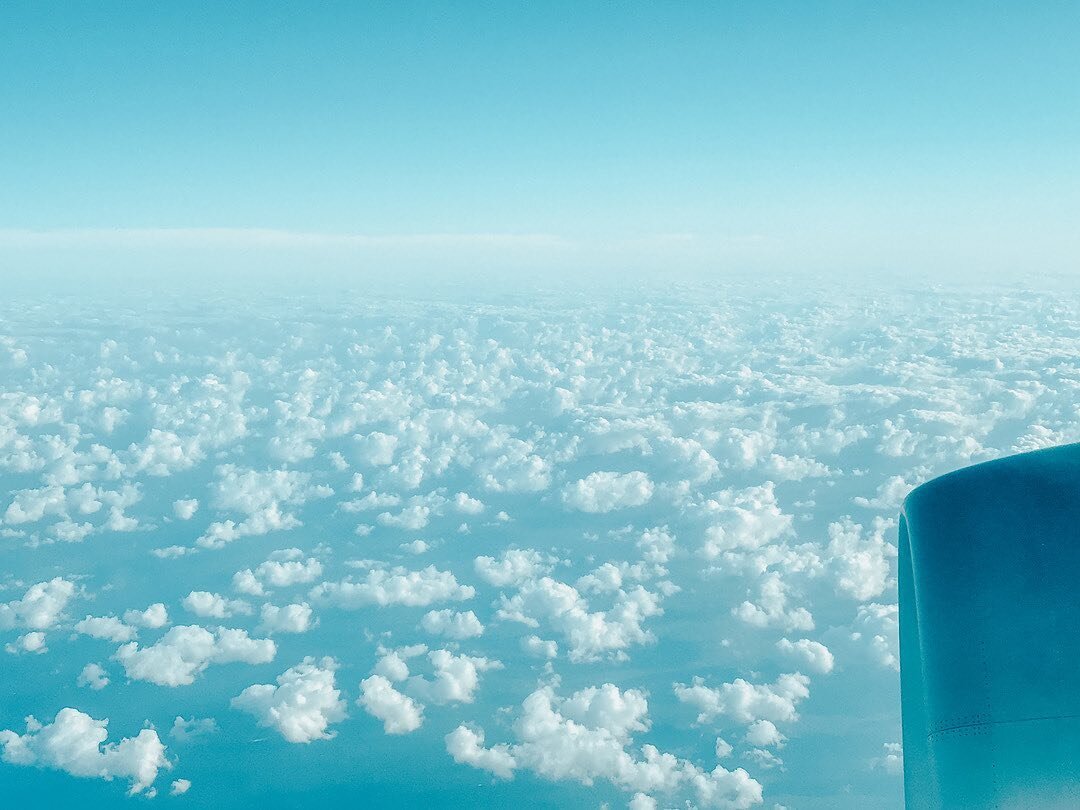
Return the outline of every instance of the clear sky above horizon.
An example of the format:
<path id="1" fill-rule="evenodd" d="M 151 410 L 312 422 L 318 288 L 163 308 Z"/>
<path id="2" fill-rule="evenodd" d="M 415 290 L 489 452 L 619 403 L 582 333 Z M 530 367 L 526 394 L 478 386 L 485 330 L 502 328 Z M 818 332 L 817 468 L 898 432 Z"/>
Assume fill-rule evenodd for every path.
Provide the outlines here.
<path id="1" fill-rule="evenodd" d="M 0 185 L 0 258 L 8 268 L 102 252 L 131 259 L 230 247 L 292 256 L 331 251 L 337 260 L 395 258 L 416 262 L 483 255 L 511 266 L 525 254 L 553 264 L 685 263 L 703 267 L 736 267 L 1070 272 L 1080 256 L 1074 223 L 1080 192 L 1080 9 L 1073 4 L 890 4 L 885 7 L 848 3 L 521 4 L 319 3 L 300 11 L 285 4 L 82 5 L 15 2 L 0 9 Z"/>

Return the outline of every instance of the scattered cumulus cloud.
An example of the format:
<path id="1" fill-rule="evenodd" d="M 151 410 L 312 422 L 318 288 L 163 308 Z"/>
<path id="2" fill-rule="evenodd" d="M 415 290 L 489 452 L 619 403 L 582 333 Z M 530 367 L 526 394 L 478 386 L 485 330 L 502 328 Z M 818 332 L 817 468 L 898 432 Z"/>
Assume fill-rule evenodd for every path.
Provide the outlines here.
<path id="1" fill-rule="evenodd" d="M 701 807 L 749 808 L 761 801 L 763 787 L 741 768 L 731 771 L 718 764 L 711 772 L 649 744 L 634 746 L 633 735 L 650 730 L 646 695 L 633 689 L 622 690 L 611 684 L 583 689 L 561 699 L 551 687 L 540 687 L 525 699 L 513 727 L 514 741 L 487 746 L 483 731 L 462 724 L 445 737 L 446 749 L 458 763 L 485 770 L 504 780 L 524 769 L 551 780 L 572 780 L 588 786 L 603 779 L 628 793 L 691 797 Z"/>
<path id="2" fill-rule="evenodd" d="M 645 472 L 638 471 L 622 474 L 614 472 L 603 471 L 593 473 L 567 486 L 563 491 L 563 501 L 570 508 L 590 513 L 605 513 L 620 509 L 641 506 L 652 498 L 654 491 L 654 485 Z"/>
<path id="3" fill-rule="evenodd" d="M 0 629 L 22 628 L 39 631 L 47 630 L 55 626 L 62 617 L 65 609 L 76 593 L 76 584 L 59 576 L 45 582 L 40 582 L 28 588 L 21 598 L 0 604 Z"/>
<path id="4" fill-rule="evenodd" d="M 222 628 L 211 630 L 198 625 L 179 625 L 173 627 L 152 645 L 142 647 L 135 641 L 122 645 L 114 656 L 130 679 L 150 682 L 157 685 L 173 687 L 189 685 L 212 664 L 224 664 L 238 662 L 253 664 L 263 664 L 273 660 L 277 652 L 275 642 L 269 639 L 250 638 L 245 630 Z"/>
<path id="5" fill-rule="evenodd" d="M 76 777 L 128 780 L 130 794 L 150 792 L 160 770 L 171 767 L 162 744 L 155 730 L 145 727 L 134 737 L 127 737 L 108 745 L 107 719 L 98 720 L 76 709 L 68 707 L 60 710 L 51 722 L 43 724 L 31 716 L 26 719 L 26 731 L 22 734 L 9 730 L 0 730 L 0 745 L 3 761 L 12 765 L 33 766 L 64 771 Z"/>
<path id="6" fill-rule="evenodd" d="M 81 687 L 87 687 L 94 691 L 98 691 L 104 688 L 111 682 L 105 670 L 99 663 L 90 663 L 85 665 L 77 678 L 77 685 Z"/>
<path id="7" fill-rule="evenodd" d="M 421 625 L 425 631 L 434 635 L 440 635 L 453 639 L 460 640 L 477 637 L 483 634 L 485 628 L 473 611 L 459 612 L 448 609 L 430 611 L 421 619 Z"/>
<path id="8" fill-rule="evenodd" d="M 423 607 L 440 602 L 470 600 L 476 595 L 473 586 L 460 584 L 452 572 L 440 570 L 432 565 L 420 570 L 409 570 L 402 567 L 372 569 L 364 578 L 358 581 L 324 582 L 312 589 L 310 595 L 314 601 L 345 609 L 355 609 L 368 605 L 388 606 L 393 605 Z"/>
<path id="9" fill-rule="evenodd" d="M 768 806 L 793 789 L 816 737 L 799 730 L 835 713 L 837 695 L 894 690 L 899 664 L 895 512 L 912 486 L 963 464 L 1075 440 L 1074 302 L 1067 295 L 835 291 L 739 289 L 685 291 L 674 285 L 645 299 L 537 295 L 503 301 L 336 300 L 314 309 L 295 301 L 191 299 L 173 313 L 81 304 L 60 310 L 0 301 L 0 472 L 11 480 L 0 502 L 0 543 L 9 555 L 0 584 L 0 638 L 7 666 L 94 702 L 94 710 L 4 733 L 4 759 L 116 781 L 152 796 L 151 766 L 184 765 L 187 746 L 231 747 L 237 726 L 334 751 L 347 706 L 357 715 L 349 725 L 379 757 L 399 754 L 402 734 L 443 741 L 449 759 L 491 781 L 532 777 L 560 781 L 570 797 L 610 784 L 631 808 Z M 109 743 L 102 724 L 133 688 L 174 703 L 169 756 L 155 757 L 152 744 Z M 903 751 L 875 745 L 822 779 L 824 800 L 844 803 L 845 774 L 862 770 L 871 804 L 894 797 Z M 163 792 L 215 802 L 213 781 L 182 770 Z M 198 682 L 237 697 L 227 721 L 207 717 Z M 710 748 L 660 747 L 674 724 L 698 724 Z M 48 747 L 70 733 L 84 752 L 65 760 Z M 898 717 L 857 718 L 889 741 Z M 57 706 L 9 706 L 13 718 L 56 711 Z M 293 667 L 266 667 L 283 655 Z"/>
<path id="10" fill-rule="evenodd" d="M 316 662 L 313 657 L 307 657 L 299 664 L 290 668 L 276 678 L 277 685 L 259 684 L 248 687 L 231 701 L 232 707 L 256 716 L 259 725 L 275 729 L 286 740 L 293 743 L 308 743 L 316 740 L 331 739 L 335 733 L 327 730 L 330 725 L 346 718 L 346 704 L 335 684 L 335 672 L 338 663 L 329 657 Z"/>

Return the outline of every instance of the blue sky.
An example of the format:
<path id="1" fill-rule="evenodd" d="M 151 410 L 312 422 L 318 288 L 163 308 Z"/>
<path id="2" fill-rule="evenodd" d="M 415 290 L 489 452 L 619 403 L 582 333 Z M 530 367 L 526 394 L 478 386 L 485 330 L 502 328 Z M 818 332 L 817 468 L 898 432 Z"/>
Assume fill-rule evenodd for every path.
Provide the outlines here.
<path id="1" fill-rule="evenodd" d="M 450 254 L 516 267 L 536 244 L 490 246 L 486 235 L 545 237 L 548 265 L 665 266 L 915 272 L 1070 271 L 1080 254 L 1071 214 L 1080 200 L 1080 58 L 1075 47 L 1080 15 L 1074 4 L 699 3 L 613 6 L 598 3 L 490 4 L 319 3 L 300 13 L 283 3 L 178 5 L 6 3 L 0 14 L 0 144 L 0 256 L 8 267 L 60 264 L 72 255 L 29 243 L 23 231 L 224 228 L 245 248 L 281 255 L 248 229 L 380 236 L 459 235 L 456 245 L 333 247 L 334 261 L 428 265 Z M 80 237 L 80 250 L 126 260 L 168 258 L 177 239 L 154 232 L 137 248 Z M 187 251 L 209 240 L 197 230 L 184 237 Z M 308 257 L 329 247 L 308 244 L 299 252 Z"/>

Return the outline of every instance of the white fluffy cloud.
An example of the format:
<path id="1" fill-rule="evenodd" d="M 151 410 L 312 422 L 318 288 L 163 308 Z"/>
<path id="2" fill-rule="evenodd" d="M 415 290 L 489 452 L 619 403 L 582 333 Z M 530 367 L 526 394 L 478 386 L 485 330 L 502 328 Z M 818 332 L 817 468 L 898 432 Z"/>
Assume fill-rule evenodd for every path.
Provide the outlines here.
<path id="1" fill-rule="evenodd" d="M 777 572 L 770 572 L 760 583 L 757 602 L 746 600 L 733 610 L 733 614 L 746 623 L 756 627 L 778 627 L 786 631 L 814 629 L 813 617 L 805 607 L 799 606 L 793 607 L 789 606 L 789 587 Z"/>
<path id="2" fill-rule="evenodd" d="M 632 797 L 628 805 L 628 810 L 657 810 L 658 806 L 657 802 L 654 798 L 639 792 Z"/>
<path id="3" fill-rule="evenodd" d="M 4 603 L 0 603 L 0 629 L 11 628 L 22 628 L 41 631 L 54 627 L 62 617 L 64 610 L 77 591 L 75 584 L 60 577 L 56 577 L 51 580 L 33 585 L 25 592 L 22 598 Z"/>
<path id="4" fill-rule="evenodd" d="M 834 664 L 834 657 L 826 646 L 818 642 L 807 639 L 801 639 L 794 642 L 784 637 L 776 645 L 779 650 L 801 661 L 809 670 L 819 674 L 827 674 L 833 670 Z"/>
<path id="5" fill-rule="evenodd" d="M 773 453 L 764 467 L 767 473 L 781 481 L 800 481 L 807 478 L 824 477 L 830 476 L 831 472 L 826 465 L 811 458 L 806 458 L 798 455 L 784 456 Z"/>
<path id="6" fill-rule="evenodd" d="M 139 627 L 151 629 L 161 628 L 169 622 L 166 606 L 161 602 L 151 604 L 144 611 L 132 610 L 125 611 L 123 618 L 125 623 Z"/>
<path id="7" fill-rule="evenodd" d="M 454 498 L 453 504 L 456 511 L 468 515 L 478 515 L 484 512 L 485 506 L 483 502 L 470 496 L 464 492 L 458 492 Z"/>
<path id="8" fill-rule="evenodd" d="M 198 512 L 199 502 L 197 499 L 181 499 L 173 502 L 173 511 L 175 516 L 181 520 L 189 520 Z"/>
<path id="9" fill-rule="evenodd" d="M 646 619 L 663 613 L 660 596 L 639 586 L 627 591 L 617 590 L 612 608 L 606 611 L 590 611 L 588 603 L 574 587 L 546 576 L 537 580 L 526 582 L 512 598 L 501 596 L 497 616 L 502 619 L 520 622 L 530 627 L 539 627 L 543 622 L 564 637 L 569 646 L 569 656 L 572 661 L 592 661 L 608 656 L 619 658 L 625 657 L 625 650 L 631 646 L 650 642 L 654 636 L 642 626 Z"/>
<path id="10" fill-rule="evenodd" d="M 356 703 L 383 722 L 387 734 L 403 734 L 413 732 L 422 725 L 425 702 L 441 705 L 452 703 L 472 703 L 480 684 L 480 673 L 503 668 L 503 664 L 497 660 L 454 653 L 447 649 L 428 650 L 424 644 L 382 651 L 371 676 L 360 683 L 361 695 Z M 426 654 L 434 675 L 429 678 L 420 675 L 410 675 L 409 660 Z M 394 686 L 395 682 L 401 684 L 400 688 Z"/>
<path id="11" fill-rule="evenodd" d="M 423 629 L 432 634 L 445 636 L 449 638 L 459 640 L 477 637 L 483 634 L 485 628 L 473 611 L 459 612 L 446 609 L 429 611 L 420 622 Z"/>
<path id="12" fill-rule="evenodd" d="M 564 503 L 570 508 L 590 513 L 604 513 L 624 508 L 640 506 L 648 502 L 653 497 L 654 485 L 645 472 L 635 471 L 623 474 L 607 471 L 597 471 L 565 487 L 562 494 Z"/>
<path id="13" fill-rule="evenodd" d="M 705 686 L 704 678 L 695 677 L 691 685 L 676 683 L 673 687 L 677 700 L 698 709 L 697 722 L 705 724 L 721 716 L 728 716 L 740 723 L 749 724 L 761 719 L 777 722 L 792 722 L 798 718 L 797 704 L 809 696 L 809 678 L 799 673 L 782 674 L 773 684 L 754 684 L 739 678 L 714 688 Z"/>
<path id="14" fill-rule="evenodd" d="M 360 682 L 361 695 L 356 702 L 370 714 L 383 722 L 385 734 L 402 734 L 409 733 L 419 728 L 423 722 L 423 707 L 411 698 L 395 689 L 390 680 L 376 673 Z"/>
<path id="15" fill-rule="evenodd" d="M 773 722 L 764 718 L 753 722 L 746 728 L 745 739 L 748 744 L 758 748 L 782 746 L 786 739 Z"/>
<path id="16" fill-rule="evenodd" d="M 437 704 L 456 703 L 472 703 L 480 681 L 480 673 L 495 669 L 503 669 L 502 663 L 488 658 L 463 655 L 455 655 L 448 650 L 442 649 L 429 651 L 428 658 L 434 670 L 434 679 L 428 679 L 418 676 L 413 676 L 407 680 L 407 689 L 419 699 Z"/>
<path id="17" fill-rule="evenodd" d="M 312 582 L 322 575 L 323 564 L 315 557 L 300 559 L 303 555 L 299 549 L 292 548 L 278 551 L 254 569 L 245 569 L 236 573 L 233 578 L 233 586 L 241 592 L 258 596 L 264 595 L 266 588 L 285 588 Z"/>
<path id="18" fill-rule="evenodd" d="M 123 738 L 118 743 L 106 744 L 108 719 L 100 720 L 71 707 L 60 710 L 52 722 L 44 725 L 31 717 L 27 718 L 25 734 L 20 734 L 10 730 L 0 730 L 0 745 L 3 749 L 3 760 L 10 764 L 56 769 L 78 777 L 102 778 L 108 780 L 116 778 L 129 780 L 131 794 L 141 793 L 151 787 L 161 769 L 170 767 L 156 730 L 145 728 L 132 738 Z"/>
<path id="19" fill-rule="evenodd" d="M 551 687 L 540 687 L 526 698 L 513 728 L 516 742 L 485 747 L 484 732 L 462 725 L 445 736 L 447 750 L 457 762 L 486 770 L 499 778 L 511 778 L 515 771 L 527 769 L 548 780 L 573 780 L 589 786 L 598 779 L 607 780 L 626 792 L 645 795 L 657 793 L 676 799 L 680 796 L 690 797 L 700 807 L 749 808 L 762 800 L 762 787 L 742 769 L 730 771 L 718 764 L 711 772 L 646 743 L 634 751 L 633 734 L 649 730 L 646 695 L 633 689 L 623 691 L 611 684 L 583 689 L 564 699 L 557 696 Z"/>
<path id="20" fill-rule="evenodd" d="M 827 553 L 836 573 L 836 586 L 839 591 L 859 601 L 865 601 L 880 596 L 888 587 L 896 585 L 892 567 L 898 551 L 896 547 L 885 540 L 886 533 L 895 531 L 896 521 L 876 518 L 868 534 L 864 536 L 863 527 L 845 516 L 842 520 L 830 523 L 828 527 L 829 542 L 827 548 Z"/>
<path id="21" fill-rule="evenodd" d="M 534 549 L 506 549 L 498 559 L 488 556 L 480 556 L 474 559 L 474 568 L 478 576 L 489 584 L 498 587 L 505 587 L 509 585 L 518 585 L 551 570 L 551 560 Z"/>
<path id="22" fill-rule="evenodd" d="M 476 464 L 477 475 L 484 488 L 493 492 L 526 493 L 540 492 L 547 489 L 551 484 L 552 465 L 549 461 L 534 452 L 534 446 L 529 442 L 503 435 L 493 436 L 482 450 L 484 455 Z"/>
<path id="23" fill-rule="evenodd" d="M 450 571 L 442 571 L 432 565 L 418 571 L 397 567 L 389 569 L 377 568 L 371 570 L 362 581 L 325 582 L 313 588 L 310 595 L 313 600 L 346 609 L 355 609 L 368 605 L 388 606 L 397 605 L 424 607 L 438 602 L 467 600 L 474 597 L 475 591 L 472 586 L 460 584 Z"/>
<path id="24" fill-rule="evenodd" d="M 115 616 L 95 617 L 89 615 L 74 625 L 75 632 L 95 638 L 108 640 L 117 643 L 130 641 L 136 634 L 135 628 L 125 624 Z"/>
<path id="25" fill-rule="evenodd" d="M 231 520 L 212 523 L 197 541 L 197 545 L 204 548 L 219 548 L 241 537 L 266 534 L 272 531 L 289 530 L 302 525 L 300 519 L 290 510 L 301 506 L 313 498 L 329 497 L 334 491 L 325 485 L 312 485 L 310 474 L 291 470 L 275 470 L 259 471 L 239 468 L 234 465 L 223 465 L 217 469 L 215 481 L 211 488 L 213 505 L 220 510 L 238 512 L 245 516 L 239 523 Z"/>
<path id="26" fill-rule="evenodd" d="M 373 432 L 365 436 L 356 436 L 356 454 L 361 463 L 374 466 L 390 466 L 393 462 L 394 454 L 399 441 L 398 437 L 379 432 Z"/>
<path id="27" fill-rule="evenodd" d="M 281 607 L 270 604 L 264 604 L 261 609 L 259 630 L 269 634 L 278 633 L 304 633 L 311 629 L 313 612 L 310 606 L 306 602 L 289 604 Z"/>
<path id="28" fill-rule="evenodd" d="M 197 625 L 179 625 L 170 629 L 153 645 L 140 648 L 138 642 L 130 642 L 120 647 L 114 656 L 123 666 L 128 677 L 170 687 L 192 684 L 197 676 L 212 664 L 239 662 L 254 664 L 269 663 L 276 654 L 276 645 L 271 639 L 251 639 L 245 630 L 221 628 L 211 631 Z"/>
<path id="29" fill-rule="evenodd" d="M 152 428 L 141 445 L 133 444 L 128 448 L 129 468 L 132 473 L 145 472 L 150 475 L 163 477 L 193 467 L 205 456 L 200 441 L 195 437 L 182 437 L 173 431 Z"/>
<path id="30" fill-rule="evenodd" d="M 642 555 L 644 561 L 660 567 L 659 575 L 665 575 L 666 571 L 661 567 L 668 563 L 675 551 L 675 535 L 665 526 L 663 527 L 654 527 L 643 531 L 636 544 Z"/>
<path id="31" fill-rule="evenodd" d="M 413 531 L 419 531 L 429 525 L 432 511 L 431 507 L 421 504 L 414 504 L 405 507 L 396 514 L 385 512 L 379 514 L 376 519 L 379 524 L 387 527 Z"/>
<path id="32" fill-rule="evenodd" d="M 66 501 L 64 488 L 60 486 L 51 486 L 42 488 L 17 491 L 4 513 L 4 522 L 10 525 L 16 525 L 39 522 L 47 515 L 66 515 Z"/>
<path id="33" fill-rule="evenodd" d="M 5 645 L 5 651 L 15 655 L 24 653 L 41 654 L 48 652 L 45 634 L 40 631 L 32 631 L 21 635 L 13 642 Z"/>
<path id="34" fill-rule="evenodd" d="M 914 488 L 914 484 L 898 474 L 888 479 L 879 486 L 874 497 L 857 496 L 852 500 L 855 504 L 868 508 L 883 510 L 894 513 L 898 511 L 908 493 Z"/>
<path id="35" fill-rule="evenodd" d="M 897 604 L 868 603 L 859 607 L 854 625 L 857 629 L 850 635 L 855 642 L 864 642 L 868 644 L 870 655 L 878 666 L 899 671 L 899 643 L 898 634 L 899 624 Z"/>
<path id="36" fill-rule="evenodd" d="M 287 741 L 295 743 L 308 743 L 314 740 L 333 738 L 334 732 L 326 730 L 330 724 L 342 721 L 346 716 L 346 705 L 335 685 L 336 662 L 329 657 L 317 662 L 311 657 L 307 657 L 299 664 L 290 668 L 276 678 L 277 685 L 261 684 L 249 686 L 230 702 L 233 707 L 254 715 L 261 726 L 276 729 Z"/>
<path id="37" fill-rule="evenodd" d="M 76 681 L 77 685 L 83 687 L 87 687 L 93 690 L 98 691 L 106 687 L 110 682 L 106 672 L 100 664 L 94 663 L 89 663 L 83 667 Z"/>
<path id="38" fill-rule="evenodd" d="M 332 494 L 324 489 L 312 486 L 310 474 L 295 471 L 275 469 L 263 471 L 239 468 L 234 465 L 224 465 L 216 469 L 216 477 L 211 489 L 213 505 L 217 508 L 251 515 L 279 504 L 301 504 L 311 497 Z"/>
<path id="39" fill-rule="evenodd" d="M 209 618 L 226 618 L 238 614 L 249 615 L 252 607 L 247 602 L 240 600 L 230 600 L 218 594 L 204 591 L 192 591 L 182 599 L 182 605 L 190 612 L 200 617 Z"/>
<path id="40" fill-rule="evenodd" d="M 88 522 L 79 523 L 69 520 L 63 520 L 53 524 L 50 530 L 53 535 L 59 540 L 66 542 L 80 542 L 90 535 L 93 531 L 93 525 Z"/>
<path id="41" fill-rule="evenodd" d="M 651 568 L 638 564 L 632 565 L 624 561 L 618 562 L 605 562 L 577 580 L 574 586 L 580 591 L 601 594 L 616 592 L 623 587 L 625 581 L 640 581 L 650 579 L 653 573 Z"/>
<path id="42" fill-rule="evenodd" d="M 488 748 L 484 747 L 485 738 L 483 731 L 475 731 L 465 726 L 459 726 L 445 736 L 446 749 L 456 762 L 489 772 L 500 778 L 507 779 L 512 778 L 517 762 L 508 745 L 502 744 Z"/>
<path id="43" fill-rule="evenodd" d="M 383 675 L 392 681 L 405 681 L 409 676 L 408 660 L 429 652 L 427 646 L 421 643 L 389 650 L 380 648 L 380 656 L 373 670 L 375 674 Z"/>
<path id="44" fill-rule="evenodd" d="M 520 645 L 522 650 L 532 657 L 551 659 L 557 657 L 558 651 L 558 646 L 555 641 L 542 639 L 534 634 L 520 639 Z"/>
<path id="45" fill-rule="evenodd" d="M 705 511 L 713 523 L 706 530 L 701 552 L 706 559 L 714 559 L 725 551 L 757 549 L 791 533 L 792 529 L 792 517 L 782 512 L 776 498 L 773 482 L 740 490 L 730 489 L 719 492 L 705 504 Z"/>

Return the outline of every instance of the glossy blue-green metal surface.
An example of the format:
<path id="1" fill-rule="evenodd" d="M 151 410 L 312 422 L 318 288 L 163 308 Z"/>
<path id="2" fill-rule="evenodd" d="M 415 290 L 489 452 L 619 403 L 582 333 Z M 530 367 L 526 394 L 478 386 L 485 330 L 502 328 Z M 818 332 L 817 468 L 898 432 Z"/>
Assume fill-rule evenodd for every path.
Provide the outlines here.
<path id="1" fill-rule="evenodd" d="M 899 532 L 900 643 L 906 807 L 910 808 L 1080 808 L 1080 443 L 985 462 L 938 478 L 915 489 L 904 503 Z"/>

